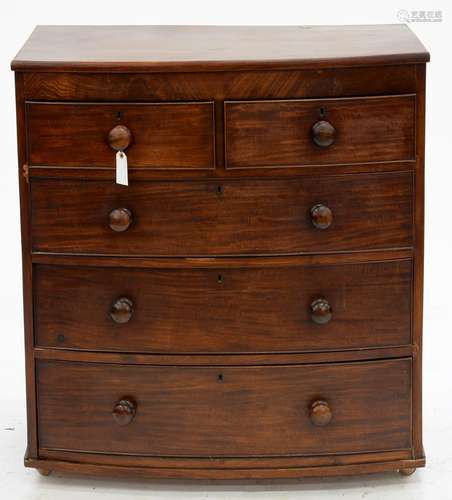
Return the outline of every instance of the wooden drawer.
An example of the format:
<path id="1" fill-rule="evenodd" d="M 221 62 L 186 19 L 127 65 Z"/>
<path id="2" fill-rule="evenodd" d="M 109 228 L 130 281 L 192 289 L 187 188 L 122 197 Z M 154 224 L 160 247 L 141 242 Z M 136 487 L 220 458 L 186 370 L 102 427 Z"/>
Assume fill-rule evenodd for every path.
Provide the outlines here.
<path id="1" fill-rule="evenodd" d="M 126 149 L 129 166 L 134 167 L 194 169 L 211 169 L 215 167 L 214 154 L 214 108 L 212 102 L 178 103 L 113 103 L 51 103 L 29 102 L 26 107 L 28 134 L 28 161 L 30 165 L 69 166 L 115 167 L 115 151 L 109 144 L 109 132 L 118 125 L 127 127 L 131 133 L 130 144 Z M 117 141 L 122 137 L 117 135 Z"/>
<path id="2" fill-rule="evenodd" d="M 380 97 L 257 101 L 233 101 L 225 102 L 225 151 L 227 168 L 267 167 L 340 164 L 415 160 L 415 95 L 404 95 L 393 97 Z"/>
<path id="3" fill-rule="evenodd" d="M 412 243 L 413 216 L 412 203 L 413 178 L 411 172 L 388 174 L 365 174 L 306 178 L 210 182 L 149 182 L 135 183 L 128 187 L 118 186 L 111 182 L 46 179 L 31 180 L 32 228 L 33 251 L 47 252 L 140 255 L 167 255 L 171 256 L 281 254 L 410 247 Z"/>
<path id="4" fill-rule="evenodd" d="M 231 268 L 195 269 L 149 269 L 105 268 L 37 265 L 34 270 L 35 322 L 36 342 L 39 346 L 111 351 L 168 353 L 221 352 L 225 353 L 288 352 L 391 346 L 409 344 L 411 337 L 411 306 L 412 260 L 386 262 L 313 266 L 294 265 L 286 267 L 247 268 L 238 264 Z"/>
<path id="5" fill-rule="evenodd" d="M 192 367 L 123 365 L 50 361 L 38 361 L 37 370 L 39 441 L 41 448 L 161 456 L 264 456 L 269 455 L 347 453 L 404 449 L 411 447 L 411 361 L 407 359 L 337 364 L 252 367 Z M 324 401 L 316 405 L 312 416 L 312 406 L 315 401 Z"/>

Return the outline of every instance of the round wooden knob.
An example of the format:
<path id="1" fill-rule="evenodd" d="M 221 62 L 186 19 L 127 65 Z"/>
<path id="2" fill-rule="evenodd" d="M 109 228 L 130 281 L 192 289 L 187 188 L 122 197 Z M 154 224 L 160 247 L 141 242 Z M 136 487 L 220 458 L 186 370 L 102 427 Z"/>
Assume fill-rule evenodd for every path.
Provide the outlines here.
<path id="1" fill-rule="evenodd" d="M 133 314 L 134 310 L 133 303 L 129 298 L 125 297 L 121 297 L 116 300 L 113 304 L 110 311 L 110 316 L 113 320 L 115 322 L 119 324 L 123 324 L 128 322 L 131 318 Z"/>
<path id="2" fill-rule="evenodd" d="M 329 424 L 332 418 L 332 412 L 327 402 L 322 400 L 316 400 L 311 404 L 310 411 L 310 418 L 312 423 L 317 426 L 325 426 Z"/>
<path id="3" fill-rule="evenodd" d="M 322 120 L 315 123 L 312 127 L 311 131 L 313 140 L 315 144 L 321 147 L 327 147 L 333 144 L 335 140 L 336 131 L 333 125 L 327 121 Z"/>
<path id="4" fill-rule="evenodd" d="M 332 310 L 331 306 L 327 300 L 323 298 L 318 298 L 313 300 L 310 306 L 311 314 L 311 320 L 317 324 L 323 324 L 327 323 L 331 320 L 332 316 Z"/>
<path id="5" fill-rule="evenodd" d="M 112 412 L 113 418 L 118 425 L 124 426 L 130 424 L 134 418 L 136 413 L 136 404 L 128 399 L 120 399 L 114 406 Z"/>
<path id="6" fill-rule="evenodd" d="M 332 224 L 333 220 L 333 214 L 331 210 L 328 206 L 321 204 L 316 204 L 310 209 L 310 213 L 311 221 L 314 227 L 318 229 L 326 229 Z"/>
<path id="7" fill-rule="evenodd" d="M 132 140 L 132 134 L 129 128 L 123 125 L 118 125 L 111 129 L 108 135 L 108 143 L 111 148 L 116 151 L 124 151 L 131 144 Z"/>
<path id="8" fill-rule="evenodd" d="M 125 208 L 118 208 L 111 211 L 109 215 L 109 225 L 112 230 L 116 232 L 122 232 L 127 230 L 131 224 L 133 219 L 132 218 L 132 213 L 129 209 Z"/>

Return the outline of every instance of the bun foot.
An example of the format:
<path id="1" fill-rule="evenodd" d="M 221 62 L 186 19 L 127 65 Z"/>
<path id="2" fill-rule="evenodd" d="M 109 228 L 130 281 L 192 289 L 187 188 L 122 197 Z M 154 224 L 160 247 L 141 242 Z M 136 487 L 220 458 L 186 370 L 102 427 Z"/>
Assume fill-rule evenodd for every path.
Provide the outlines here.
<path id="1" fill-rule="evenodd" d="M 406 468 L 402 469 L 399 469 L 399 473 L 403 476 L 409 476 L 413 474 L 416 470 L 416 468 Z"/>
<path id="2" fill-rule="evenodd" d="M 51 470 L 43 469 L 39 468 L 41 469 L 37 469 L 37 471 L 38 471 L 40 475 L 45 476 L 49 476 L 51 474 Z"/>

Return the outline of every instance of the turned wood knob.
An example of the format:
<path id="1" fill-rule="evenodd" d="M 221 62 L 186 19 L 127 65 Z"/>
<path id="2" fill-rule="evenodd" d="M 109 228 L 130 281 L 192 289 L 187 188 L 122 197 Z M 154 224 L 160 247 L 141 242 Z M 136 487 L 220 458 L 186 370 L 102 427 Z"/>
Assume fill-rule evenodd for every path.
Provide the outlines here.
<path id="1" fill-rule="evenodd" d="M 118 208 L 113 210 L 109 214 L 109 225 L 112 230 L 116 232 L 122 232 L 127 230 L 131 224 L 133 219 L 132 218 L 132 213 L 129 209 L 125 208 Z"/>
<path id="2" fill-rule="evenodd" d="M 111 129 L 108 135 L 108 143 L 111 148 L 116 151 L 124 151 L 131 144 L 132 140 L 132 134 L 129 128 L 123 125 L 118 125 Z"/>
<path id="3" fill-rule="evenodd" d="M 135 416 L 136 412 L 136 407 L 135 403 L 128 399 L 120 399 L 114 406 L 112 412 L 113 418 L 118 425 L 124 426 L 130 424 Z"/>
<path id="4" fill-rule="evenodd" d="M 333 125 L 327 121 L 323 120 L 315 123 L 312 127 L 311 131 L 313 140 L 315 144 L 321 147 L 327 147 L 333 144 L 335 140 L 336 131 Z"/>
<path id="5" fill-rule="evenodd" d="M 311 404 L 310 411 L 310 418 L 312 423 L 317 426 L 325 426 L 330 423 L 332 417 L 332 413 L 331 409 L 326 401 L 322 400 L 316 400 Z"/>
<path id="6" fill-rule="evenodd" d="M 127 323 L 131 318 L 133 314 L 134 310 L 133 303 L 129 298 L 125 297 L 121 297 L 116 300 L 113 304 L 110 311 L 110 315 L 114 322 L 121 324 Z"/>
<path id="7" fill-rule="evenodd" d="M 326 229 L 332 224 L 333 220 L 333 214 L 330 208 L 323 204 L 320 203 L 315 205 L 310 209 L 310 213 L 311 221 L 314 227 L 318 229 Z"/>
<path id="8" fill-rule="evenodd" d="M 323 324 L 327 323 L 331 320 L 332 316 L 332 310 L 331 306 L 328 301 L 324 298 L 317 298 L 311 302 L 310 308 L 311 312 L 311 320 L 317 324 Z"/>

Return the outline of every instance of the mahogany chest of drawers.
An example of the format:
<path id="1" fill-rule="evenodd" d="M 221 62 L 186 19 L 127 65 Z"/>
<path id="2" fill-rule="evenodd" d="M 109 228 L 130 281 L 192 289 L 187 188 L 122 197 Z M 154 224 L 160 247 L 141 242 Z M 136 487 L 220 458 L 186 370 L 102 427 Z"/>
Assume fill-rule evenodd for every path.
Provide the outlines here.
<path id="1" fill-rule="evenodd" d="M 25 464 L 47 473 L 52 470 L 91 474 L 199 478 L 263 478 L 336 475 L 398 470 L 407 474 L 424 465 L 421 412 L 425 64 L 430 55 L 405 25 L 337 27 L 38 27 L 12 63 L 16 78 L 19 171 L 21 207 L 27 388 L 28 443 Z M 128 185 L 116 184 L 116 160 L 127 158 Z"/>

